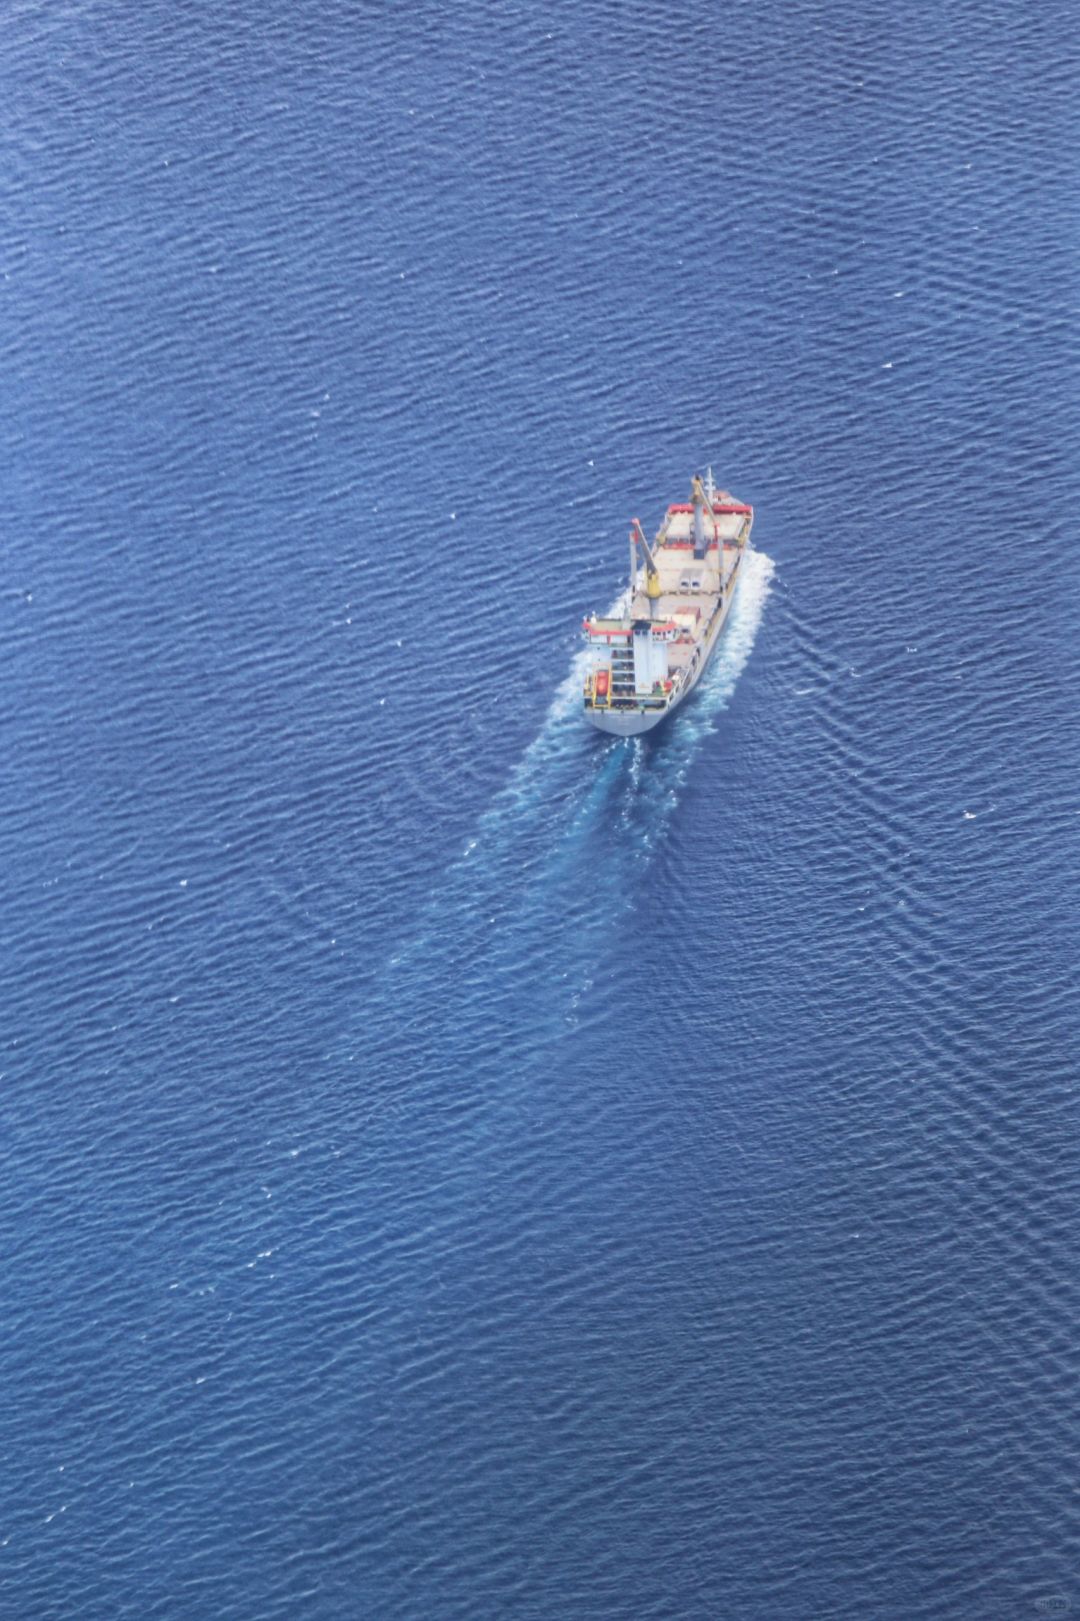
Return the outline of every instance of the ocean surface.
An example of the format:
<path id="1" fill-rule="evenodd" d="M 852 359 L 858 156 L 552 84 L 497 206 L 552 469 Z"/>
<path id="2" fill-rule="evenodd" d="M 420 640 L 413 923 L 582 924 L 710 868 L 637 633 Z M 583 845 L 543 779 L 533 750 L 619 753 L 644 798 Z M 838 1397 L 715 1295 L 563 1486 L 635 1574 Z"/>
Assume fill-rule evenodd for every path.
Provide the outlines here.
<path id="1" fill-rule="evenodd" d="M 1080 82 L 1075 12 L 1061 1 L 901 6 L 878 0 L 537 4 L 15 3 L 0 60 L 0 536 L 0 1614 L 4 1621 L 193 1618 L 407 1621 L 1011 1621 L 1080 1612 L 1079 1133 L 1080 373 Z M 657 734 L 624 744 L 581 724 L 579 620 L 620 593 L 632 514 L 651 531 L 704 464 L 755 511 L 755 552 L 705 684 Z"/>

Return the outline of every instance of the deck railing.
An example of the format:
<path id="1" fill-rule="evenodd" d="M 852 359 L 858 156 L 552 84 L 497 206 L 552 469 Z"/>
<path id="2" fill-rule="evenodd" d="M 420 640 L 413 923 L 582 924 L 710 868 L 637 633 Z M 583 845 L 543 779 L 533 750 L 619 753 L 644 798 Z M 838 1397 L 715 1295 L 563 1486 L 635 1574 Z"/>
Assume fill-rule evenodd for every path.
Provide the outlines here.
<path id="1" fill-rule="evenodd" d="M 586 676 L 583 691 L 584 702 L 588 706 L 599 709 L 628 709 L 665 708 L 673 694 L 674 689 L 662 693 L 613 690 L 610 678 L 607 693 L 597 696 L 596 687 L 596 671 Z"/>

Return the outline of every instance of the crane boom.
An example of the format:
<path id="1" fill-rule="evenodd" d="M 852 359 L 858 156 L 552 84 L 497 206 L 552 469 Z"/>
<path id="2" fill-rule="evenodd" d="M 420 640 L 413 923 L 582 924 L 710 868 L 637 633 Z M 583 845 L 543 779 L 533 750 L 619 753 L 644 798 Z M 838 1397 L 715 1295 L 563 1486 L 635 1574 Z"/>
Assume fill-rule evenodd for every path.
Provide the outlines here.
<path id="1" fill-rule="evenodd" d="M 633 518 L 630 533 L 631 548 L 637 543 L 642 547 L 646 562 L 646 595 L 649 600 L 651 616 L 653 605 L 662 593 L 659 569 L 653 552 L 646 538 L 639 519 Z"/>
<path id="2" fill-rule="evenodd" d="M 713 526 L 713 539 L 718 541 L 718 527 L 716 517 L 712 510 L 711 501 L 707 498 L 701 478 L 696 475 L 692 478 L 691 498 L 694 508 L 694 533 L 695 555 L 699 560 L 704 557 L 706 547 L 703 516 L 703 509 L 707 510 Z"/>
<path id="3" fill-rule="evenodd" d="M 658 574 L 658 566 L 652 550 L 646 538 L 639 518 L 633 518 L 632 523 L 632 529 L 636 534 L 636 539 L 643 549 L 649 572 Z"/>

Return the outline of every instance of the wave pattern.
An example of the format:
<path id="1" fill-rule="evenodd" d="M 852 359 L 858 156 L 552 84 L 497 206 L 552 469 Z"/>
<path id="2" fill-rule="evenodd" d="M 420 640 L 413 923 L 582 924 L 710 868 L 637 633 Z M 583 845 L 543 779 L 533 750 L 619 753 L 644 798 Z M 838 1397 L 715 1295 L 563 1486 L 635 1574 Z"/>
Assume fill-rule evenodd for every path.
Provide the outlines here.
<path id="1" fill-rule="evenodd" d="M 746 0 L 717 20 L 694 6 L 448 9 L 149 5 L 14 9 L 0 73 L 11 228 L 0 248 L 5 545 L 0 597 L 2 964 L 0 1562 L 11 1615 L 452 1618 L 951 1621 L 1076 1609 L 1076 1061 L 1077 662 L 1074 24 L 1062 1 L 1008 11 Z M 702 459 L 756 508 L 755 553 L 705 681 L 657 734 L 615 743 L 580 724 L 576 625 L 608 596 L 628 514 L 656 512 Z"/>

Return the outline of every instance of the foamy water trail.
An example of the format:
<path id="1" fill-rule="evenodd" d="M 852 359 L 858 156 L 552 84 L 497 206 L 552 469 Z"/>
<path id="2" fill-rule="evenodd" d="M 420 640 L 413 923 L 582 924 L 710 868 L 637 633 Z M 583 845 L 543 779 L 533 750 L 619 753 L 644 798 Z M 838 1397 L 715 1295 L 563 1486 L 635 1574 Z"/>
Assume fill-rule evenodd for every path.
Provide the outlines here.
<path id="1" fill-rule="evenodd" d="M 708 668 L 693 695 L 654 733 L 634 739 L 608 739 L 582 723 L 580 704 L 588 651 L 574 658 L 539 731 L 488 808 L 419 920 L 412 938 L 392 958 L 394 966 L 414 957 L 430 942 L 446 938 L 448 916 L 459 946 L 472 924 L 484 931 L 511 915 L 518 923 L 534 921 L 554 907 L 564 907 L 583 885 L 606 895 L 605 906 L 632 903 L 633 889 L 625 880 L 648 864 L 677 805 L 692 761 L 733 695 L 756 638 L 775 565 L 766 554 L 750 550 L 745 559 L 736 599 Z"/>
<path id="2" fill-rule="evenodd" d="M 371 1087 L 385 1086 L 392 1097 L 429 1097 L 430 1089 L 459 1068 L 475 1076 L 483 1062 L 500 1074 L 509 1062 L 528 1062 L 557 1032 L 574 1030 L 591 1012 L 590 988 L 617 919 L 632 906 L 679 803 L 695 758 L 731 700 L 755 642 L 774 569 L 767 555 L 750 551 L 745 559 L 736 600 L 705 675 L 692 695 L 656 732 L 632 739 L 609 739 L 582 722 L 580 706 L 586 654 L 575 657 L 536 736 L 482 815 L 458 859 L 450 866 L 404 940 L 374 967 L 353 1027 L 341 1037 L 344 1058 L 365 1065 Z M 461 996 L 449 1005 L 430 996 L 432 984 L 455 984 Z M 528 1025 L 522 1019 L 521 984 L 544 987 L 528 1002 Z"/>
<path id="3" fill-rule="evenodd" d="M 748 552 L 730 616 L 708 667 L 694 694 L 655 732 L 636 739 L 601 738 L 581 721 L 581 693 L 588 660 L 587 649 L 575 657 L 567 676 L 558 689 L 540 732 L 518 763 L 507 786 L 498 793 L 479 823 L 476 844 L 507 827 L 522 833 L 521 815 L 542 816 L 556 838 L 561 830 L 548 823 L 553 795 L 569 772 L 579 781 L 579 796 L 570 805 L 586 800 L 607 777 L 603 768 L 605 755 L 619 759 L 619 772 L 631 789 L 649 788 L 648 776 L 660 776 L 668 782 L 681 781 L 703 738 L 715 729 L 716 716 L 727 707 L 753 646 L 774 571 L 773 560 L 761 552 Z M 563 828 L 572 826 L 574 818 L 563 815 Z M 623 598 L 609 612 L 618 613 Z M 593 762 L 600 755 L 599 770 Z"/>

